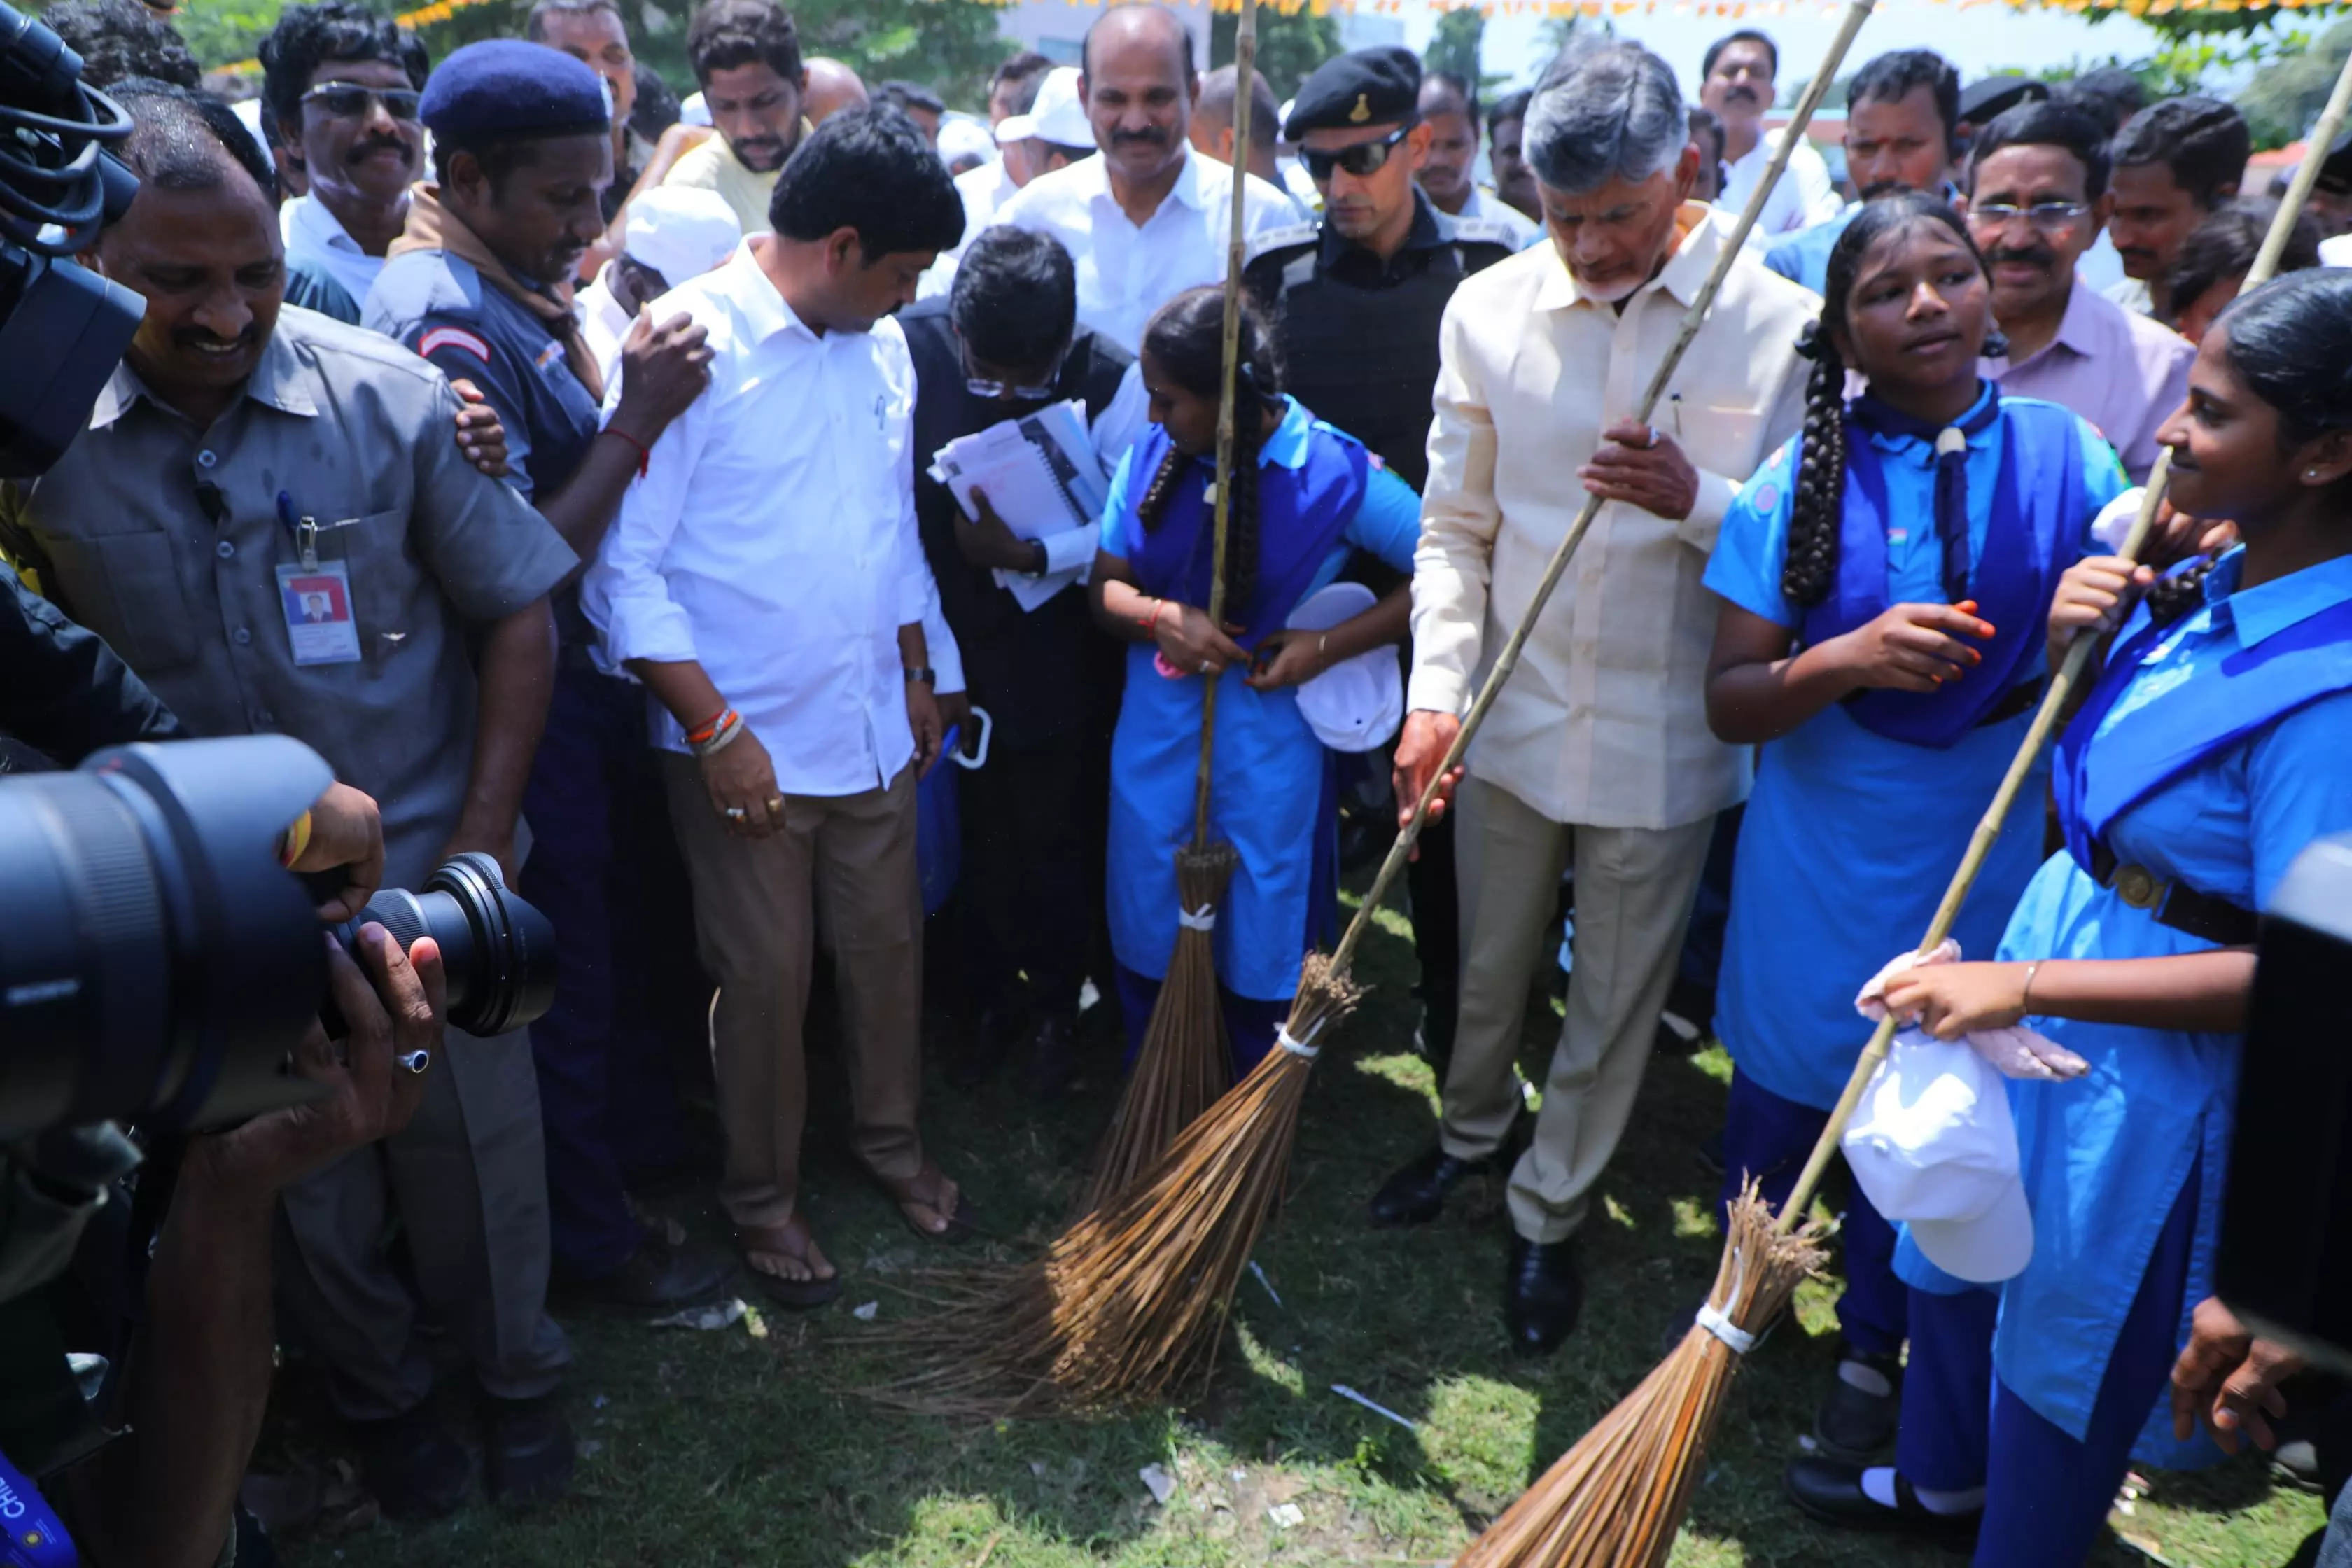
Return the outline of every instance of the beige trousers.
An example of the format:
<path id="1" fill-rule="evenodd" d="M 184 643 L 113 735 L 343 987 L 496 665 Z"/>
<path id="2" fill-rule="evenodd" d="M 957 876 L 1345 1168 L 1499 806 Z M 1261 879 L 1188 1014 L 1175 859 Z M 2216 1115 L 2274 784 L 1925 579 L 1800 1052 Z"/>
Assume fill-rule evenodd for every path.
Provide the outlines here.
<path id="1" fill-rule="evenodd" d="M 1555 1242 L 1572 1235 L 1585 1219 L 1589 1194 L 1622 1137 L 1651 1050 L 1711 837 L 1714 817 L 1664 829 L 1605 828 L 1554 823 L 1507 791 L 1472 777 L 1460 785 L 1456 832 L 1464 961 L 1456 1042 L 1444 1092 L 1441 1144 L 1455 1158 L 1482 1159 L 1502 1148 L 1521 1102 L 1514 1070 L 1543 931 L 1554 913 L 1561 877 L 1573 857 L 1576 901 L 1572 981 L 1531 1144 L 1511 1173 L 1507 1202 L 1517 1233 L 1533 1242 Z"/>
<path id="2" fill-rule="evenodd" d="M 720 1198 L 739 1226 L 781 1226 L 793 1215 L 807 1100 L 803 1032 L 821 899 L 841 995 L 856 1153 L 878 1178 L 901 1183 L 919 1173 L 923 1157 L 917 1124 L 920 1083 L 921 908 L 916 855 L 916 773 L 908 766 L 888 786 L 842 797 L 787 795 L 782 830 L 760 840 L 729 836 L 690 756 L 666 753 L 662 760 L 671 816 L 691 879 L 701 957 L 719 986 L 709 1026 L 719 1110 L 726 1148 Z"/>

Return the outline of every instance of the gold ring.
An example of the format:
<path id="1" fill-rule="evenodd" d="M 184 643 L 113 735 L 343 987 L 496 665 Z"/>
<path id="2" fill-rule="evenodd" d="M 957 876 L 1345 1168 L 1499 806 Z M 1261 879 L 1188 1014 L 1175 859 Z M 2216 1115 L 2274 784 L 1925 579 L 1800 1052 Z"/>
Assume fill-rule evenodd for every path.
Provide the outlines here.
<path id="1" fill-rule="evenodd" d="M 769 797 L 765 803 L 766 808 L 771 815 L 780 815 L 783 812 L 785 804 L 783 795 L 779 795 Z"/>

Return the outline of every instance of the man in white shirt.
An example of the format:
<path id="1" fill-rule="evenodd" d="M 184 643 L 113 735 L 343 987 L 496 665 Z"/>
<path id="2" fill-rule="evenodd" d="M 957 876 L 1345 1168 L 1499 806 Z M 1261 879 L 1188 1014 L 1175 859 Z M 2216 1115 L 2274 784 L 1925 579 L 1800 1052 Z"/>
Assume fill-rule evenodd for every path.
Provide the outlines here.
<path id="1" fill-rule="evenodd" d="M 1186 289 L 1223 281 L 1227 258 L 1233 179 L 1245 180 L 1245 228 L 1253 234 L 1294 221 L 1297 211 L 1286 193 L 1194 151 L 1188 142 L 1191 115 L 1200 89 L 1191 35 L 1175 14 L 1157 5 L 1129 5 L 1109 8 L 1088 28 L 1080 89 L 1097 155 L 1035 178 L 1000 211 L 996 220 L 1053 235 L 1077 263 L 1078 321 L 1132 353 L 1139 350 L 1143 328 L 1158 307 Z"/>
<path id="2" fill-rule="evenodd" d="M 1436 209 L 1453 218 L 1468 220 L 1476 237 L 1500 239 L 1514 249 L 1524 249 L 1542 237 L 1539 226 L 1475 182 L 1475 170 L 1479 150 L 1481 112 L 1475 88 L 1452 73 L 1435 70 L 1423 75 L 1418 105 L 1422 121 L 1433 128 L 1430 151 L 1415 178 Z"/>
<path id="3" fill-rule="evenodd" d="M 307 194 L 289 203 L 282 216 L 288 300 L 354 324 L 390 246 L 404 228 L 410 184 L 419 177 L 424 141 L 417 103 L 428 70 L 424 48 L 413 35 L 352 0 L 288 6 L 257 51 L 264 68 L 264 91 L 282 144 L 276 154 L 307 180 Z"/>
<path id="4" fill-rule="evenodd" d="M 714 191 L 664 185 L 642 193 L 625 207 L 625 249 L 602 268 L 594 282 L 580 291 L 574 303 L 584 336 L 609 387 L 617 380 L 624 344 L 642 308 L 677 287 L 725 263 L 733 257 L 742 237 L 732 209 Z"/>
<path id="5" fill-rule="evenodd" d="M 1737 486 L 1801 423 L 1805 374 L 1793 344 L 1819 302 L 1745 254 L 1734 265 L 1652 426 L 1632 423 L 1633 409 L 1729 237 L 1730 221 L 1689 198 L 1700 161 L 1670 67 L 1638 45 L 1612 44 L 1553 67 L 1527 113 L 1523 146 L 1538 180 L 1553 243 L 1504 259 L 1460 283 L 1445 309 L 1413 598 L 1413 668 L 1396 759 L 1398 800 L 1414 802 L 1460 730 L 1460 717 L 1528 604 L 1546 562 L 1589 496 L 1604 503 L 1468 756 L 1456 835 L 1464 959 L 1456 1044 L 1445 1079 L 1440 1145 L 1394 1175 L 1373 1202 L 1378 1223 L 1427 1223 L 1463 1175 L 1498 1164 L 1522 1103 L 1515 1070 L 1541 935 L 1572 859 L 1578 901 L 1572 985 L 1531 1143 L 1510 1173 L 1506 1321 L 1517 1350 L 1544 1354 L 1572 1331 L 1582 1298 L 1572 1241 L 1630 1113 L 1659 1021 L 1717 814 L 1746 795 L 1748 756 L 1707 731 L 1702 689 L 1716 615 L 1700 578 Z"/>
<path id="6" fill-rule="evenodd" d="M 942 256 L 925 275 L 918 292 L 921 300 L 943 296 L 951 288 L 961 255 L 983 229 L 993 223 L 1003 206 L 1035 177 L 1092 155 L 1093 132 L 1080 96 L 1081 71 L 1062 66 L 1010 89 L 1020 107 L 997 122 L 994 132 L 1002 153 L 997 162 L 956 176 L 955 184 L 963 203 L 966 221 L 961 243 Z M 992 92 L 992 110 L 1004 95 Z"/>
<path id="7" fill-rule="evenodd" d="M 1704 57 L 1700 101 L 1722 121 L 1725 129 L 1725 181 L 1714 205 L 1735 215 L 1744 209 L 1778 146 L 1781 132 L 1765 132 L 1762 120 L 1774 100 L 1778 47 L 1765 33 L 1742 28 L 1712 44 Z M 1843 205 L 1822 156 L 1807 142 L 1796 146 L 1752 233 L 1750 243 L 1760 245 L 1835 216 Z"/>
<path id="8" fill-rule="evenodd" d="M 851 1145 L 916 1229 L 943 1240 L 967 1232 L 956 1187 L 925 1156 L 919 1131 L 921 909 L 916 866 L 916 779 L 940 758 L 943 727 L 932 665 L 954 651 L 923 631 L 937 593 L 917 534 L 912 487 L 914 373 L 903 332 L 887 313 L 910 301 L 919 275 L 961 234 L 961 209 L 944 168 L 904 114 L 880 108 L 843 111 L 808 135 L 776 184 L 772 234 L 749 239 L 730 262 L 666 297 L 709 331 L 711 386 L 656 443 L 582 589 L 606 657 L 647 685 L 675 825 L 692 879 L 702 957 L 720 984 L 710 1028 L 727 1163 L 720 1194 L 756 1280 L 782 1305 L 813 1308 L 838 1294 L 839 1279 L 795 1204 L 806 1095 L 802 1037 L 820 886 L 840 978 L 854 1113 Z"/>

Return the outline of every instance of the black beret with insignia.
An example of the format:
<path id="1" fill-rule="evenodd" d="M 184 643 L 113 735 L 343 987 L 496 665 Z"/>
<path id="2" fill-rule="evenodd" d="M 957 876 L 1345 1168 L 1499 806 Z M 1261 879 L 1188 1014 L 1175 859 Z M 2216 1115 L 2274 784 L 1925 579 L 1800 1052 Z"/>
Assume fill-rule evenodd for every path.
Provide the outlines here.
<path id="1" fill-rule="evenodd" d="M 1421 61 L 1410 51 L 1399 47 L 1381 47 L 1353 51 L 1328 60 L 1307 78 L 1298 90 L 1284 129 L 1284 139 L 1296 143 L 1307 131 L 1410 122 L 1417 118 L 1422 73 Z"/>

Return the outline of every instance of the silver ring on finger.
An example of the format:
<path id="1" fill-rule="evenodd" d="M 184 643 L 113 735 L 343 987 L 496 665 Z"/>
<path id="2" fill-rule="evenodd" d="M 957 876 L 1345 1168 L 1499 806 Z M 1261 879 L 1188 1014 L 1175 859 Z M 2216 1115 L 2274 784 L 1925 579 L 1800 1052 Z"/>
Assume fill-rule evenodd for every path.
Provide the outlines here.
<path id="1" fill-rule="evenodd" d="M 724 814 L 729 820 L 740 823 L 748 819 L 748 812 L 746 808 L 731 805 L 724 808 Z"/>
<path id="2" fill-rule="evenodd" d="M 431 1054 L 428 1050 L 419 1049 L 399 1055 L 395 1059 L 403 1068 L 412 1075 L 423 1075 L 431 1065 Z"/>

